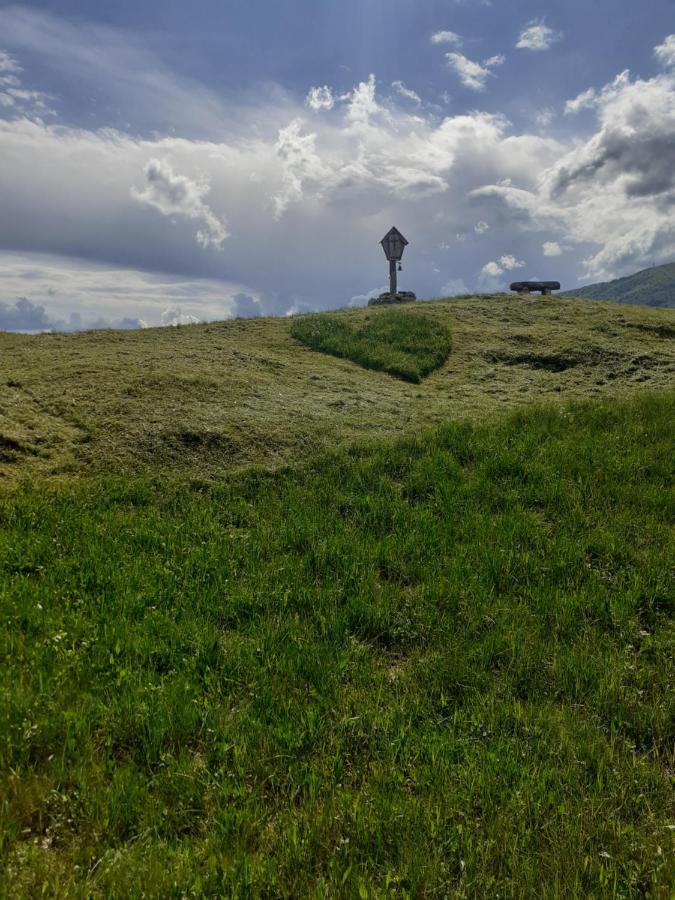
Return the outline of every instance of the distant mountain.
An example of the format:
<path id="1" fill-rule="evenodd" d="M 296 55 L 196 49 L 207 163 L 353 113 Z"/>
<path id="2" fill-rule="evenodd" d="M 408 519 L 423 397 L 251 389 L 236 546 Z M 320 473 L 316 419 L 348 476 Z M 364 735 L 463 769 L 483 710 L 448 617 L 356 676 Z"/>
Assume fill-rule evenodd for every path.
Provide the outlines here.
<path id="1" fill-rule="evenodd" d="M 675 262 L 646 269 L 629 276 L 607 282 L 594 284 L 563 292 L 558 296 L 608 301 L 623 304 L 646 305 L 646 306 L 675 308 Z"/>

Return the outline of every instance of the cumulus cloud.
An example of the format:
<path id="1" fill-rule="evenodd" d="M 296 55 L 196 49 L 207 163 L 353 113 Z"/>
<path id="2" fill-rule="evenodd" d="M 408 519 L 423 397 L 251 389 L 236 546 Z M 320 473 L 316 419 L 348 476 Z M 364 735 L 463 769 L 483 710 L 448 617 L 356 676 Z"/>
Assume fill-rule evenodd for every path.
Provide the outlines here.
<path id="1" fill-rule="evenodd" d="M 37 332 L 50 330 L 53 324 L 46 311 L 44 306 L 31 303 L 26 297 L 21 297 L 12 305 L 0 304 L 0 330 L 14 332 Z"/>
<path id="2" fill-rule="evenodd" d="M 561 39 L 562 35 L 542 22 L 534 21 L 529 23 L 521 33 L 515 48 L 536 51 L 543 51 L 549 49 L 553 43 Z"/>
<path id="3" fill-rule="evenodd" d="M 479 235 L 485 234 L 489 229 L 489 224 L 483 221 L 480 221 L 475 224 L 474 228 L 474 232 Z"/>
<path id="4" fill-rule="evenodd" d="M 452 31 L 439 31 L 431 35 L 431 42 L 434 44 L 449 44 L 457 46 L 461 46 L 462 40 L 458 34 Z"/>
<path id="5" fill-rule="evenodd" d="M 514 255 L 507 254 L 501 256 L 499 259 L 499 263 L 504 270 L 511 270 L 517 268 L 525 267 L 525 262 L 517 259 Z"/>
<path id="6" fill-rule="evenodd" d="M 542 248 L 544 256 L 551 257 L 556 257 L 562 255 L 562 249 L 559 243 L 554 241 L 548 241 L 543 243 Z"/>
<path id="7" fill-rule="evenodd" d="M 280 130 L 274 150 L 282 163 L 282 187 L 273 198 L 275 215 L 277 219 L 283 215 L 291 204 L 303 201 L 303 185 L 308 181 L 318 187 L 328 174 L 316 150 L 316 133 L 302 134 L 303 124 L 301 120 L 296 119 L 285 128 Z"/>
<path id="8" fill-rule="evenodd" d="M 567 242 L 585 246 L 592 252 L 584 259 L 585 278 L 602 279 L 610 278 L 671 259 L 675 245 L 675 223 L 671 214 L 675 200 L 675 76 L 668 73 L 649 79 L 631 79 L 629 72 L 622 72 L 596 94 L 597 130 L 588 140 L 576 143 L 552 164 L 541 170 L 537 187 L 533 190 L 510 184 L 487 185 L 472 192 L 476 196 L 500 202 L 512 214 L 512 222 L 523 230 L 555 230 Z"/>
<path id="9" fill-rule="evenodd" d="M 492 70 L 496 67 L 502 65 L 506 58 L 500 55 L 494 56 L 481 63 L 471 60 L 461 53 L 457 52 L 446 53 L 446 59 L 450 67 L 456 72 L 464 86 L 479 92 L 485 89 L 487 79 L 494 74 Z"/>
<path id="10" fill-rule="evenodd" d="M 422 102 L 420 96 L 413 90 L 409 88 L 401 81 L 397 80 L 392 83 L 392 86 L 397 93 L 406 100 L 409 100 L 419 106 Z"/>
<path id="11" fill-rule="evenodd" d="M 377 297 L 389 290 L 389 284 L 384 284 L 380 286 L 364 293 L 357 294 L 351 297 L 348 305 L 351 307 L 359 307 L 366 306 L 369 300 Z"/>
<path id="12" fill-rule="evenodd" d="M 654 52 L 659 62 L 663 65 L 669 67 L 675 66 L 675 34 L 668 35 L 662 44 L 655 47 Z"/>
<path id="13" fill-rule="evenodd" d="M 498 263 L 494 261 L 490 261 L 484 265 L 481 271 L 482 275 L 493 277 L 497 277 L 503 274 L 503 270 Z"/>
<path id="14" fill-rule="evenodd" d="M 595 106 L 597 101 L 597 95 L 595 89 L 589 88 L 578 95 L 573 99 L 567 101 L 564 108 L 564 114 L 569 115 L 578 113 L 581 109 L 591 108 Z"/>
<path id="15" fill-rule="evenodd" d="M 382 108 L 376 98 L 376 80 L 375 75 L 371 73 L 367 81 L 359 83 L 350 94 L 346 95 L 347 105 L 346 119 L 351 126 L 359 128 L 369 126 L 371 118 L 383 112 Z"/>
<path id="16" fill-rule="evenodd" d="M 79 312 L 71 312 L 66 320 L 51 315 L 43 305 L 34 303 L 24 296 L 11 305 L 0 302 L 0 331 L 23 333 L 38 333 L 60 331 L 75 331 L 97 329 L 136 329 L 148 327 L 147 323 L 139 318 L 126 317 L 119 319 L 111 319 L 100 316 L 85 321 Z"/>
<path id="17" fill-rule="evenodd" d="M 490 261 L 482 267 L 479 278 L 479 283 L 484 289 L 493 290 L 497 288 L 500 279 L 506 271 L 524 267 L 527 263 L 517 259 L 513 254 L 505 254 L 499 257 L 498 261 Z"/>
<path id="18" fill-rule="evenodd" d="M 226 143 L 168 137 L 140 140 L 120 132 L 102 132 L 19 121 L 0 125 L 0 193 L 3 197 L 3 214 L 0 218 L 0 242 L 31 250 L 114 262 L 117 267 L 169 272 L 189 279 L 219 279 L 244 285 L 246 292 L 264 296 L 266 312 L 285 312 L 291 290 L 303 300 L 325 307 L 347 302 L 367 279 L 378 282 L 378 241 L 393 221 L 405 228 L 416 249 L 438 245 L 440 220 L 445 236 L 472 231 L 478 219 L 469 188 L 508 176 L 532 188 L 543 165 L 561 156 L 558 142 L 514 132 L 505 117 L 483 112 L 445 117 L 414 115 L 377 97 L 375 79 L 368 79 L 340 100 L 336 115 L 313 121 L 311 131 L 296 107 L 286 108 L 290 123 L 277 132 L 234 133 Z M 232 232 L 226 254 L 204 254 L 196 242 L 186 240 L 181 216 L 166 214 L 153 224 L 129 190 L 137 179 L 149 159 L 169 161 L 173 175 L 182 174 L 210 185 L 209 208 L 227 210 Z M 438 280 L 418 252 L 410 253 L 410 287 L 421 294 L 438 291 Z M 176 198 L 152 194 L 151 199 L 174 214 Z M 155 324 L 161 312 L 141 310 L 137 314 Z M 336 220 L 343 224 L 338 248 L 333 238 Z M 196 303 L 211 304 L 211 291 L 207 298 L 196 293 Z M 278 223 L 282 215 L 292 216 L 292 227 Z M 99 293 L 97 302 L 108 303 L 108 294 Z M 260 115 L 265 126 L 274 117 Z M 91 229 L 91 221 L 103 223 L 101 228 Z"/>
<path id="19" fill-rule="evenodd" d="M 33 52 L 45 48 L 44 62 L 72 80 L 75 74 L 102 98 L 99 107 L 114 107 L 147 113 L 153 126 L 170 119 L 175 133 L 161 126 L 156 134 L 115 123 L 115 128 L 73 126 L 64 119 L 56 126 L 20 118 L 0 121 L 0 246 L 59 255 L 63 269 L 104 263 L 107 273 L 77 275 L 77 292 L 56 278 L 31 281 L 29 264 L 7 283 L 4 266 L 0 302 L 13 307 L 20 296 L 67 323 L 70 310 L 97 306 L 109 320 L 141 318 L 156 325 L 168 306 L 200 320 L 237 314 L 238 308 L 280 314 L 289 309 L 343 305 L 386 276 L 378 241 L 393 223 L 412 241 L 406 256 L 406 285 L 422 296 L 433 296 L 444 281 L 461 278 L 473 289 L 486 259 L 505 271 L 500 262 L 503 247 L 516 246 L 523 259 L 540 258 L 544 240 L 566 248 L 560 280 L 576 275 L 585 257 L 587 273 L 622 270 L 668 257 L 674 247 L 669 162 L 674 157 L 666 135 L 675 133 L 669 111 L 675 90 L 670 72 L 642 81 L 623 76 L 595 93 L 596 128 L 583 138 L 571 134 L 555 139 L 512 125 L 505 116 L 479 109 L 441 117 L 440 111 L 383 95 L 372 75 L 344 93 L 330 91 L 334 104 L 331 115 L 316 116 L 310 104 L 277 88 L 238 105 L 228 98 L 213 98 L 171 73 L 132 38 L 128 57 L 140 78 L 115 81 L 113 73 L 124 57 L 119 34 L 56 28 L 66 50 L 31 26 Z M 209 233 L 203 218 L 185 216 L 181 190 L 175 198 L 173 181 L 181 178 L 198 187 L 196 199 L 216 217 L 215 239 L 227 211 L 228 253 L 205 253 L 196 241 L 186 239 L 186 221 Z M 151 185 L 138 177 L 150 159 L 171 167 Z M 166 273 L 164 285 L 140 278 L 140 271 Z M 237 292 L 255 298 L 251 307 L 232 299 Z M 1 9 L 0 30 L 5 37 L 6 9 Z M 129 196 L 132 184 L 148 201 Z M 489 232 L 474 230 L 478 222 L 490 223 Z M 481 240 L 454 241 L 482 233 Z M 148 207 L 163 212 L 151 218 Z M 440 252 L 441 240 L 452 249 Z"/>
<path id="20" fill-rule="evenodd" d="M 332 90 L 328 85 L 321 87 L 312 87 L 309 91 L 305 101 L 307 106 L 316 111 L 325 110 L 330 110 L 335 106 L 335 101 Z"/>
<path id="21" fill-rule="evenodd" d="M 178 215 L 199 222 L 200 226 L 195 236 L 198 243 L 205 248 L 212 246 L 219 248 L 229 236 L 225 222 L 214 213 L 204 200 L 211 189 L 207 180 L 197 181 L 175 172 L 169 161 L 153 158 L 148 161 L 143 171 L 146 183 L 145 189 L 140 190 L 132 187 L 132 196 L 141 203 L 156 209 L 166 216 Z"/>
<path id="22" fill-rule="evenodd" d="M 593 179 L 619 184 L 628 196 L 651 196 L 663 193 L 675 188 L 675 97 L 673 79 L 664 76 L 645 81 L 631 82 L 628 72 L 624 72 L 602 91 L 598 99 L 600 130 L 588 141 L 563 158 L 547 176 L 546 183 L 551 196 L 558 196 L 576 184 Z"/>
<path id="23" fill-rule="evenodd" d="M 198 324 L 201 320 L 197 317 L 188 313 L 183 312 L 182 307 L 171 307 L 164 310 L 161 317 L 161 324 L 164 326 L 173 327 L 183 325 Z"/>

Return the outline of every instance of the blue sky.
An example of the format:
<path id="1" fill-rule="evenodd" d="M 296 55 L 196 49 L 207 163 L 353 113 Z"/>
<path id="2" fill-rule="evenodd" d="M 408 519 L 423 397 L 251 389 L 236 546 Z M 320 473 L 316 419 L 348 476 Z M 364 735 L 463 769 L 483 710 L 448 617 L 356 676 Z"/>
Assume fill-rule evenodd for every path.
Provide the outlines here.
<path id="1" fill-rule="evenodd" d="M 566 0 L 565 4 L 524 0 L 312 0 L 235 2 L 159 0 L 99 4 L 67 1 L 0 5 L 0 327 L 11 330 L 170 323 L 264 313 L 277 314 L 361 304 L 386 285 L 386 264 L 377 241 L 395 223 L 409 239 L 400 285 L 423 296 L 508 288 L 509 281 L 533 277 L 559 279 L 565 287 L 622 275 L 675 257 L 675 2 L 651 0 L 648 6 L 617 0 Z"/>

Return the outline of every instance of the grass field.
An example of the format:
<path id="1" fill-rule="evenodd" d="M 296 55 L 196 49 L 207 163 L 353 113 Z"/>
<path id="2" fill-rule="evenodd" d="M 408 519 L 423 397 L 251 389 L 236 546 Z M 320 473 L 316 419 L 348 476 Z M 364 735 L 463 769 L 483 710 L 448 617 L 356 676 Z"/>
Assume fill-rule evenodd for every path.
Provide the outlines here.
<path id="1" fill-rule="evenodd" d="M 31 336 L 0 334 L 0 486 L 22 477 L 85 475 L 96 473 L 183 475 L 209 477 L 253 465 L 275 468 L 317 452 L 362 441 L 387 439 L 449 421 L 496 421 L 504 411 L 541 402 L 559 404 L 572 400 L 628 397 L 645 391 L 672 387 L 675 374 L 675 312 L 560 299 L 490 296 L 413 304 L 405 308 L 431 318 L 452 334 L 452 350 L 445 363 L 416 385 L 306 347 L 290 335 L 292 322 L 282 319 L 244 320 L 168 329 Z M 336 314 L 350 327 L 361 328 L 376 311 L 356 308 Z"/>
<path id="2" fill-rule="evenodd" d="M 448 424 L 413 438 L 339 450 L 273 473 L 253 470 L 219 479 L 98 477 L 17 484 L 0 498 L 0 855 L 5 893 L 13 897 L 290 897 L 670 897 L 673 880 L 673 481 L 673 394 L 524 411 L 488 425 Z"/>
<path id="3" fill-rule="evenodd" d="M 365 323 L 359 328 L 352 327 L 342 316 L 325 314 L 304 316 L 293 319 L 290 334 L 315 350 L 350 360 L 369 369 L 385 372 L 418 385 L 423 378 L 444 364 L 451 351 L 451 336 L 447 328 L 433 318 L 408 309 L 404 312 L 397 310 L 384 310 L 367 314 Z"/>
<path id="4" fill-rule="evenodd" d="M 0 894 L 16 897 L 626 897 L 669 898 L 675 876 L 673 631 L 674 312 L 561 299 L 487 296 L 433 302 L 392 310 L 359 309 L 323 317 L 247 320 L 171 329 L 36 336 L 0 334 Z"/>

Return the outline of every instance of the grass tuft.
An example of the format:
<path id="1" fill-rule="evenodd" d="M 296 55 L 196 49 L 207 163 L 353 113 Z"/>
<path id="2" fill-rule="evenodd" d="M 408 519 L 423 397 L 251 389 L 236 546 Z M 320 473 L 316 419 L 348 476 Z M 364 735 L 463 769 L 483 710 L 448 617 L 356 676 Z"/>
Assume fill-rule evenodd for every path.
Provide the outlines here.
<path id="1" fill-rule="evenodd" d="M 365 324 L 354 328 L 342 317 L 326 314 L 303 316 L 293 320 L 291 330 L 293 336 L 317 351 L 348 359 L 366 368 L 382 371 L 408 382 L 417 383 L 445 362 L 451 351 L 451 337 L 447 328 L 429 316 L 417 313 L 389 310 L 368 314 Z"/>

